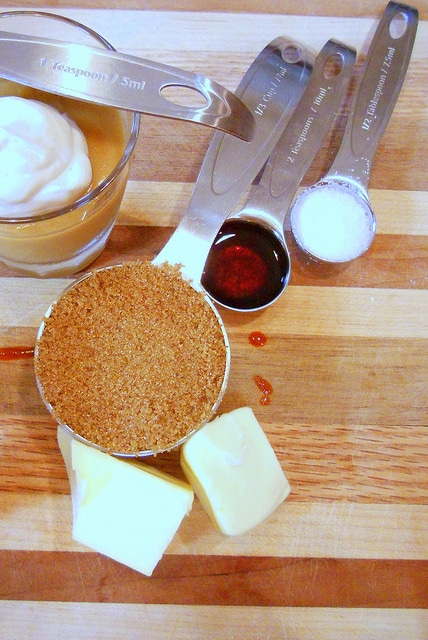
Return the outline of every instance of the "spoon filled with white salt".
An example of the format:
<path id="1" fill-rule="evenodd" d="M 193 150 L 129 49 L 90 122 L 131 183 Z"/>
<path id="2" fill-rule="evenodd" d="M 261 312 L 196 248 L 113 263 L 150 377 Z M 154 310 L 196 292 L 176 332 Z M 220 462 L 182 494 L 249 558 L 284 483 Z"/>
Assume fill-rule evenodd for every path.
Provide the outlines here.
<path id="1" fill-rule="evenodd" d="M 360 256 L 371 246 L 376 230 L 376 217 L 369 204 L 368 185 L 372 162 L 381 138 L 392 114 L 406 74 L 416 34 L 418 19 L 418 11 L 407 5 L 389 2 L 378 25 L 367 54 L 351 106 L 349 116 L 340 148 L 330 170 L 319 182 L 303 191 L 292 206 L 290 217 L 291 229 L 298 245 L 313 258 L 330 263 L 347 262 Z"/>

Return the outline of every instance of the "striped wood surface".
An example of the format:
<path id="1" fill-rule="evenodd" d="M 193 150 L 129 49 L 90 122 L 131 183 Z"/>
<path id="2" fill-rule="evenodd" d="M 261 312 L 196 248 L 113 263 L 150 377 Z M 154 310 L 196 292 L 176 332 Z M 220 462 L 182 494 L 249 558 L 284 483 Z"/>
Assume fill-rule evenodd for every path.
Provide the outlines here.
<path id="1" fill-rule="evenodd" d="M 198 501 L 150 579 L 72 542 L 69 487 L 55 438 L 56 428 L 37 395 L 31 359 L 0 362 L 0 637 L 5 640 L 69 638 L 246 638 L 310 638 L 428 639 L 428 478 L 427 465 L 428 299 L 428 10 L 426 1 L 419 3 L 421 20 L 410 68 L 397 105 L 376 156 L 371 175 L 370 194 L 380 227 L 373 245 L 364 257 L 340 269 L 316 269 L 300 257 L 288 233 L 293 264 L 290 286 L 279 302 L 264 312 L 247 315 L 222 312 L 231 341 L 233 369 L 221 412 L 245 405 L 253 407 L 293 487 L 290 497 L 264 524 L 244 536 L 229 539 L 214 530 Z M 384 3 L 379 0 L 357 2 L 321 1 L 264 3 L 260 0 L 210 1 L 203 5 L 199 0 L 58 1 L 45 1 L 43 8 L 74 17 L 99 31 L 119 50 L 200 71 L 233 90 L 257 52 L 278 34 L 293 37 L 317 50 L 332 36 L 358 48 L 358 67 Z M 205 128 L 143 116 L 141 134 L 119 220 L 97 266 L 132 258 L 150 259 L 160 250 L 185 210 L 211 134 Z M 0 346 L 32 346 L 44 310 L 69 281 L 25 279 L 0 266 Z M 345 118 L 341 118 L 304 180 L 306 186 L 322 176 L 335 153 Z M 262 407 L 253 375 L 261 375 L 274 385 L 271 404 Z M 172 474 L 181 475 L 176 452 L 151 461 Z M 256 350 L 247 339 L 254 329 L 266 333 L 267 345 Z M 42 6 L 29 0 L 24 8 Z"/>

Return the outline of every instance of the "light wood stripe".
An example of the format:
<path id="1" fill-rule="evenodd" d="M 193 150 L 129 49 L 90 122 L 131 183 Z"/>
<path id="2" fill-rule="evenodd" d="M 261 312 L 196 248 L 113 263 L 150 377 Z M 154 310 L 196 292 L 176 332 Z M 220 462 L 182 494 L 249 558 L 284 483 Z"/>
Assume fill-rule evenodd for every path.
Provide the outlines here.
<path id="1" fill-rule="evenodd" d="M 256 318 L 252 313 L 246 325 L 249 332 L 256 328 L 274 335 L 280 331 L 285 335 L 350 336 L 358 336 L 370 338 L 428 338 L 428 291 L 359 289 L 351 288 L 343 289 L 339 288 L 329 289 L 322 287 L 294 287 L 290 286 L 284 295 L 278 300 L 275 314 L 272 305 Z M 282 314 L 286 314 L 287 320 L 285 328 Z M 226 320 L 230 314 L 222 314 Z M 233 326 L 229 330 L 233 336 Z"/>
<path id="2" fill-rule="evenodd" d="M 301 557 L 317 557 L 428 560 L 428 505 L 379 504 L 369 504 L 330 502 L 300 504 L 287 501 L 264 523 L 244 536 L 229 537 L 217 532 L 197 500 L 192 510 L 182 524 L 166 553 L 176 555 L 201 555 Z M 85 552 L 86 548 L 71 539 L 71 496 L 57 494 L 0 492 L 0 510 L 3 515 L 0 521 L 0 545 L 3 550 L 50 551 L 66 551 Z"/>
<path id="3" fill-rule="evenodd" d="M 0 603 L 0 634 L 3 640 L 26 640 L 33 638 L 56 639 L 61 628 L 61 640 L 74 640 L 78 637 L 99 638 L 106 640 L 117 640 L 117 627 L 120 620 L 120 640 L 152 640 L 156 638 L 180 640 L 198 639 L 223 640 L 227 638 L 237 638 L 251 640 L 294 638 L 301 640 L 329 640 L 340 638 L 366 640 L 426 640 L 428 625 L 428 612 L 422 609 L 406 610 L 395 609 L 333 608 L 246 607 L 187 606 L 134 604 L 93 603 L 39 602 L 21 602 L 5 601 Z"/>
<path id="4" fill-rule="evenodd" d="M 249 332 L 254 328 L 273 334 L 280 333 L 284 335 L 350 336 L 360 336 L 370 338 L 428 338 L 428 290 L 387 290 L 371 289 L 311 287 L 297 287 L 289 286 L 286 292 L 275 305 L 267 309 L 261 314 L 249 314 L 245 325 Z M 37 288 L 33 286 L 31 279 L 17 278 L 0 278 L 0 315 L 3 326 L 28 327 L 38 327 L 49 305 L 62 292 L 69 282 L 64 279 L 54 279 L 37 282 Z M 222 313 L 231 335 L 234 331 L 232 315 L 226 311 Z M 288 319 L 284 328 L 282 313 L 286 314 Z M 242 332 L 242 322 L 237 325 Z"/>
<path id="5" fill-rule="evenodd" d="M 141 182 L 137 180 L 131 180 L 127 186 L 120 210 L 118 224 L 140 226 L 175 227 L 185 213 L 193 188 L 193 183 L 175 182 Z M 370 189 L 371 204 L 376 214 L 378 225 L 377 234 L 412 235 L 428 235 L 428 216 L 424 215 L 428 207 L 428 191 L 405 191 L 393 192 L 377 189 Z M 241 202 L 242 206 L 245 201 L 245 195 Z M 299 188 L 298 193 L 303 190 Z"/>
<path id="6" fill-rule="evenodd" d="M 107 17 L 103 12 L 63 7 L 59 8 L 53 7 L 53 11 L 80 21 L 102 33 L 115 47 L 127 52 L 145 52 L 159 49 L 163 51 L 175 52 L 208 50 L 213 51 L 239 53 L 251 43 L 251 51 L 258 51 L 270 41 L 279 35 L 285 34 L 302 42 L 310 42 L 314 50 L 319 50 L 329 38 L 334 38 L 347 42 L 358 49 L 366 45 L 367 33 L 371 34 L 379 15 L 373 12 L 373 17 L 359 17 L 359 28 L 355 29 L 356 17 L 333 16 L 327 20 L 320 20 L 306 8 L 300 15 L 291 15 L 282 8 L 274 15 L 265 13 L 235 15 L 219 11 L 215 13 L 205 12 L 171 11 L 167 12 L 149 11 L 111 11 Z M 422 22 L 419 28 L 413 56 L 417 59 L 425 55 L 424 38 L 428 25 Z M 230 36 L 232 28 L 235 37 Z M 235 28 L 239 19 L 239 29 Z M 140 28 L 135 28 L 136 22 Z"/>

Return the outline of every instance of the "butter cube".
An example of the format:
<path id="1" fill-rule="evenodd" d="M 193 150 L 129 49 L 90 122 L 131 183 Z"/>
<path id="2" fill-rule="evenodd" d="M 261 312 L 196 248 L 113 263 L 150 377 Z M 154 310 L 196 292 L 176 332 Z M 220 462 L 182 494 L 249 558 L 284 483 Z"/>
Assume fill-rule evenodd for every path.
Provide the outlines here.
<path id="1" fill-rule="evenodd" d="M 288 495 L 290 491 L 290 485 L 268 440 L 261 426 L 250 408 L 243 407 L 215 419 L 193 435 L 181 448 L 181 465 L 186 476 L 216 526 L 226 535 L 236 535 L 241 534 L 257 525 L 273 512 Z"/>
<path id="2" fill-rule="evenodd" d="M 130 462 L 110 456 L 73 438 L 60 426 L 58 432 L 58 442 L 66 465 L 71 487 L 73 510 L 73 539 L 146 575 L 150 576 L 179 527 L 184 517 L 191 509 L 194 495 L 189 485 L 140 462 Z"/>

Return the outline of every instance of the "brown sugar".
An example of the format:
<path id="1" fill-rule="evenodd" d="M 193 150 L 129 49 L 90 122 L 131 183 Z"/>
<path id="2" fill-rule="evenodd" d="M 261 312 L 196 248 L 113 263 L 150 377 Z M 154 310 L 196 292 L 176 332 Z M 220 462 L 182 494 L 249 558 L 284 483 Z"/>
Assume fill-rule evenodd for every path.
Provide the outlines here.
<path id="1" fill-rule="evenodd" d="M 86 439 L 112 452 L 127 454 L 168 449 L 210 418 L 221 390 L 226 370 L 227 352 L 224 335 L 214 312 L 201 293 L 196 292 L 182 277 L 178 269 L 168 265 L 156 266 L 148 262 L 134 262 L 94 272 L 69 289 L 53 306 L 37 345 L 35 363 L 36 373 L 44 398 L 50 405 L 55 418 Z"/>

